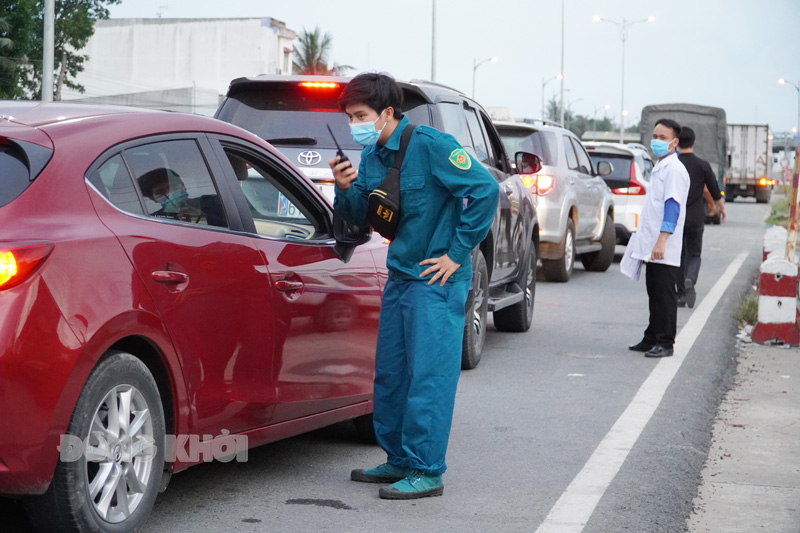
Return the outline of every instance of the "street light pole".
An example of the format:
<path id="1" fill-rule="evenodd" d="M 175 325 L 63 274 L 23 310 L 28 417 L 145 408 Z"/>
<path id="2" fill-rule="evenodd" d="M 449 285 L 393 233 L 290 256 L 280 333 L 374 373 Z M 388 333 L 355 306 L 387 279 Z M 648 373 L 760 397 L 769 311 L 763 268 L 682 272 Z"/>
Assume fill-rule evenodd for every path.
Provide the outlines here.
<path id="1" fill-rule="evenodd" d="M 496 57 L 492 57 L 484 60 L 478 63 L 474 58 L 473 74 L 472 87 L 472 98 L 475 99 L 475 89 L 476 71 L 479 66 L 487 62 L 497 63 L 500 60 Z"/>
<path id="2" fill-rule="evenodd" d="M 793 86 L 797 90 L 798 94 L 797 129 L 798 135 L 800 135 L 800 81 L 797 85 L 783 78 L 779 78 L 778 83 L 784 85 L 782 84 L 787 84 Z"/>
<path id="3" fill-rule="evenodd" d="M 431 54 L 431 81 L 436 81 L 436 0 L 432 0 L 432 31 Z"/>
<path id="4" fill-rule="evenodd" d="M 627 29 L 632 25 L 643 22 L 654 22 L 656 17 L 652 16 L 647 18 L 631 21 L 627 21 L 624 17 L 621 22 L 603 18 L 596 15 L 592 18 L 596 22 L 602 21 L 610 23 L 620 27 L 620 36 L 622 43 L 621 95 L 620 118 L 620 143 L 624 143 L 624 118 L 625 114 L 624 101 L 625 60 L 625 45 L 628 35 Z"/>
<path id="5" fill-rule="evenodd" d="M 561 74 L 562 76 L 560 86 L 561 93 L 560 96 L 560 118 L 559 122 L 563 128 L 564 122 L 564 82 L 563 77 L 564 71 L 564 22 L 565 18 L 564 14 L 565 10 L 565 0 L 562 0 L 561 5 L 562 9 L 561 20 Z"/>
<path id="6" fill-rule="evenodd" d="M 563 80 L 563 74 L 559 74 L 555 76 L 546 80 L 543 76 L 542 81 L 542 104 L 541 111 L 542 119 L 546 119 L 545 112 L 545 88 L 548 83 L 554 80 Z"/>

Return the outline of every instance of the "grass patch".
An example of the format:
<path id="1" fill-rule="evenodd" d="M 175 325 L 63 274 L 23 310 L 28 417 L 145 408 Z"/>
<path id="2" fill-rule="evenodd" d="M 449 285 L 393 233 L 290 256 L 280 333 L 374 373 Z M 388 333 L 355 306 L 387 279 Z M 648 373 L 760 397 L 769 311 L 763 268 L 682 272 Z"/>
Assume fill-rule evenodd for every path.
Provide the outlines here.
<path id="1" fill-rule="evenodd" d="M 788 196 L 781 196 L 774 199 L 772 205 L 772 210 L 769 216 L 766 220 L 766 223 L 772 225 L 778 225 L 787 226 L 790 208 L 789 204 L 790 204 Z"/>
<path id="2" fill-rule="evenodd" d="M 751 293 L 742 298 L 739 303 L 733 314 L 734 319 L 744 324 L 755 325 L 758 317 L 758 293 Z"/>

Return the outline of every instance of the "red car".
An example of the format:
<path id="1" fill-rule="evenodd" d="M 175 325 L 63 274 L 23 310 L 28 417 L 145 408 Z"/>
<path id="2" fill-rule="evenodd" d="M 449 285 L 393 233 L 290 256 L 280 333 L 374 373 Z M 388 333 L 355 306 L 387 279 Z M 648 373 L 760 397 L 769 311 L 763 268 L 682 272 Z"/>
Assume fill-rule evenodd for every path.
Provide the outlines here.
<path id="1" fill-rule="evenodd" d="M 104 106 L 0 101 L 0 414 L 0 496 L 32 495 L 30 516 L 36 528 L 129 531 L 146 521 L 159 490 L 171 474 L 203 461 L 243 459 L 248 448 L 352 418 L 366 435 L 371 431 L 372 387 L 378 311 L 385 270 L 386 247 L 380 239 L 334 219 L 331 204 L 279 152 L 257 137 L 231 124 L 196 116 Z"/>

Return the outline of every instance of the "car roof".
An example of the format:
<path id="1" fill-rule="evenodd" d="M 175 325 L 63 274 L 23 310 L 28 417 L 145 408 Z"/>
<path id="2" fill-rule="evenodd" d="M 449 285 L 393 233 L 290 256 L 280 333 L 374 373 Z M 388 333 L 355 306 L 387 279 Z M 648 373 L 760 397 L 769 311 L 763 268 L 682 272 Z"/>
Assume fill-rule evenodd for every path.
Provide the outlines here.
<path id="1" fill-rule="evenodd" d="M 609 143 L 588 141 L 584 141 L 583 144 L 591 156 L 592 153 L 599 153 L 621 155 L 627 156 L 632 158 L 635 155 L 633 150 L 629 149 L 623 145 L 613 143 Z"/>
<path id="2" fill-rule="evenodd" d="M 545 123 L 538 125 L 522 122 L 496 121 L 492 121 L 498 130 L 503 129 L 511 129 L 528 130 L 532 132 L 547 130 L 557 130 L 572 133 L 572 132 L 557 125 Z"/>
<path id="3" fill-rule="evenodd" d="M 229 96 L 233 90 L 243 88 L 243 86 L 265 84 L 269 83 L 276 84 L 288 84 L 305 82 L 336 83 L 347 85 L 354 77 L 342 76 L 298 75 L 271 75 L 263 74 L 258 76 L 237 78 L 231 81 L 228 91 Z M 434 103 L 438 97 L 456 95 L 472 102 L 475 102 L 461 91 L 452 87 L 427 80 L 419 79 L 413 79 L 409 81 L 395 80 L 405 90 L 412 91 L 422 96 L 427 103 Z"/>

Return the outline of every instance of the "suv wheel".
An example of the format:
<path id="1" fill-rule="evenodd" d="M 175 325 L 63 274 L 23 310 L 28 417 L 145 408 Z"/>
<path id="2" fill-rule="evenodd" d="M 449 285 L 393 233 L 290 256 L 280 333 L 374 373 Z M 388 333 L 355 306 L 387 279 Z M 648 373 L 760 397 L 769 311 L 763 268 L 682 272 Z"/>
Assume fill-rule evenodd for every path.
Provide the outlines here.
<path id="1" fill-rule="evenodd" d="M 550 260 L 542 260 L 542 265 L 546 281 L 559 282 L 567 282 L 570 278 L 574 268 L 575 250 L 575 228 L 574 223 L 570 217 L 567 222 L 567 229 L 563 244 L 562 255 L 560 259 Z"/>
<path id="2" fill-rule="evenodd" d="M 604 272 L 608 269 L 613 262 L 616 240 L 614 221 L 610 214 L 607 215 L 600 241 L 602 247 L 600 251 L 592 252 L 581 255 L 581 262 L 587 271 Z"/>
<path id="3" fill-rule="evenodd" d="M 119 532 L 134 531 L 145 522 L 158 495 L 164 464 L 165 421 L 158 388 L 149 370 L 139 359 L 128 353 L 113 352 L 93 370 L 78 399 L 66 433 L 81 440 L 81 444 L 62 444 L 61 457 L 66 453 L 71 457 L 59 460 L 50 486 L 45 494 L 29 500 L 29 515 L 36 529 L 45 531 L 60 530 Z"/>
<path id="4" fill-rule="evenodd" d="M 511 306 L 498 310 L 493 313 L 494 324 L 498 331 L 523 332 L 528 331 L 531 325 L 534 306 L 537 256 L 534 243 L 530 242 L 522 264 L 522 268 L 518 282 L 519 286 L 524 292 L 523 300 Z"/>
<path id="5" fill-rule="evenodd" d="M 488 312 L 488 293 L 489 287 L 487 266 L 483 254 L 477 250 L 473 255 L 472 261 L 473 279 L 466 305 L 466 313 L 462 349 L 462 369 L 474 369 L 480 361 L 485 341 Z"/>

